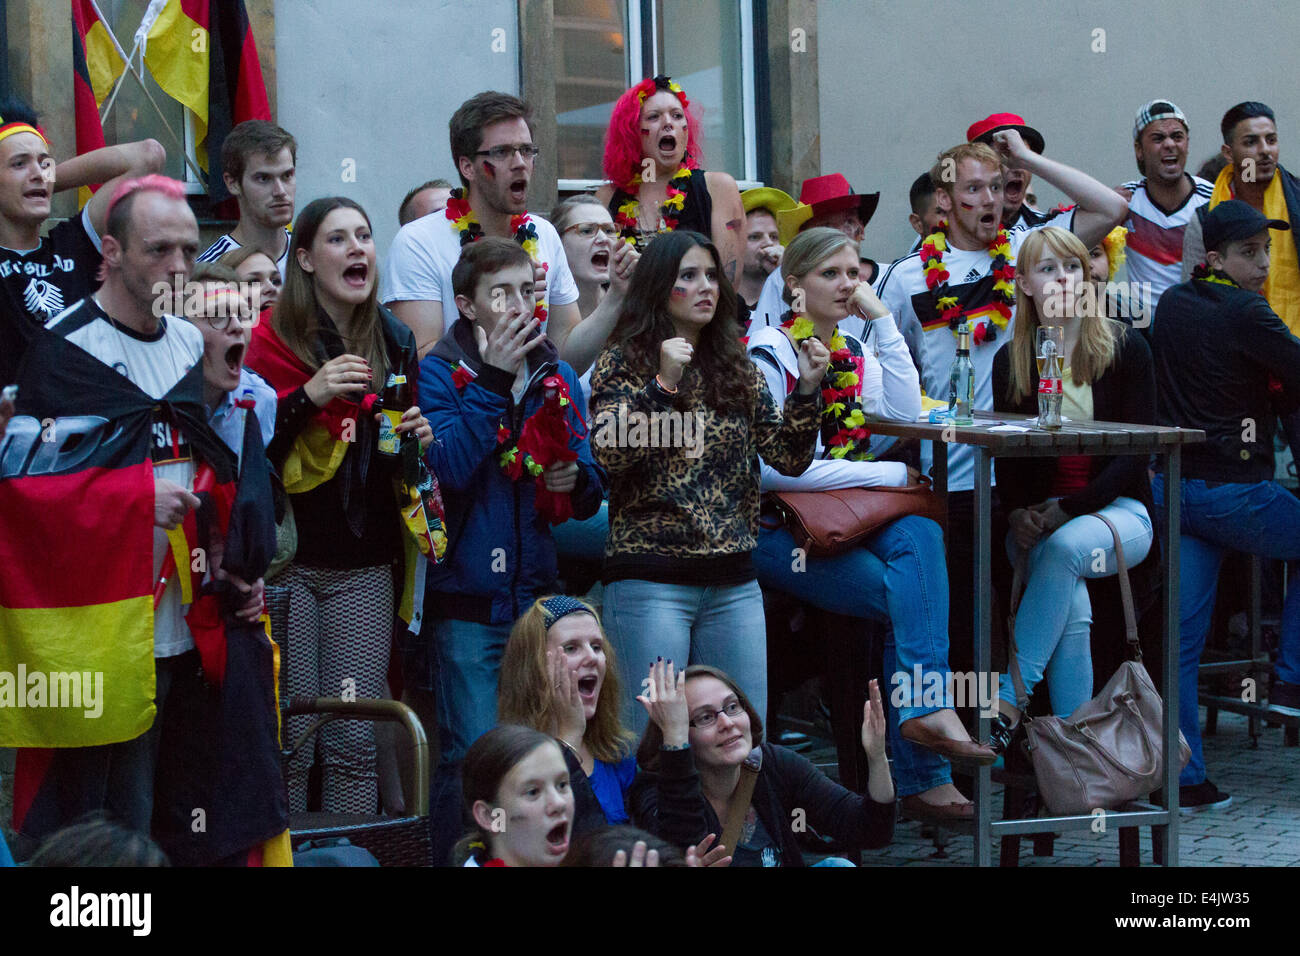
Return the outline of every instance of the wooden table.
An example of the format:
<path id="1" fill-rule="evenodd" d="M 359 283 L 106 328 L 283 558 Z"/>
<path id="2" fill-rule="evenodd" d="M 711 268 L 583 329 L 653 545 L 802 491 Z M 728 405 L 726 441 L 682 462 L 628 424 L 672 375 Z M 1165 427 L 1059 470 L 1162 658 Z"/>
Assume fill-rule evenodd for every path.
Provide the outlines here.
<path id="1" fill-rule="evenodd" d="M 1055 457 L 1069 455 L 1156 455 L 1162 457 L 1166 488 L 1164 504 L 1156 520 L 1165 558 L 1163 652 L 1164 804 L 1160 809 L 1106 813 L 1107 828 L 1152 825 L 1154 841 L 1164 849 L 1164 865 L 1178 865 L 1178 780 L 1180 769 L 1167 755 L 1178 753 L 1178 673 L 1180 634 L 1178 613 L 1181 445 L 1205 441 L 1204 431 L 1168 427 L 1104 422 L 1070 423 L 1055 431 L 1039 430 L 1033 417 L 1008 413 L 976 412 L 974 426 L 868 419 L 868 427 L 875 434 L 921 439 L 932 442 L 935 490 L 946 496 L 947 448 L 950 443 L 975 447 L 974 608 L 975 667 L 978 674 L 991 673 L 991 465 L 993 457 Z M 977 866 L 991 866 L 991 837 L 1004 835 L 1042 833 L 1091 828 L 1095 820 L 1091 815 L 1084 815 L 996 821 L 991 820 L 991 768 L 982 766 L 975 777 L 975 861 Z M 977 739 L 987 744 L 990 720 L 981 709 L 978 716 Z M 1030 427 L 1028 431 L 990 431 L 998 423 Z"/>

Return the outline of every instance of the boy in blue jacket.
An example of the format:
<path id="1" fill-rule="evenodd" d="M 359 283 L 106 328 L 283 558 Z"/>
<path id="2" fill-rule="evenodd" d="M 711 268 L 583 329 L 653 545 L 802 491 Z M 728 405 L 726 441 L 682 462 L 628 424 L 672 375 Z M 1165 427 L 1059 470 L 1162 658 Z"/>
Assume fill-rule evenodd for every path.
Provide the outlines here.
<path id="1" fill-rule="evenodd" d="M 575 519 L 594 515 L 603 497 L 604 472 L 592 460 L 585 424 L 574 410 L 583 406 L 579 379 L 542 332 L 535 316 L 534 271 L 530 255 L 512 240 L 486 237 L 465 247 L 451 277 L 461 318 L 420 365 L 419 397 L 436 436 L 427 460 L 440 482 L 449 523 L 449 549 L 444 563 L 426 568 L 426 627 L 431 626 L 438 668 L 436 688 L 441 759 L 435 779 L 432 806 L 435 859 L 444 863 L 462 828 L 460 770 L 468 746 L 495 725 L 499 664 L 513 623 L 537 597 L 553 590 L 557 572 L 556 551 L 548 519 L 538 510 L 538 489 L 549 491 L 547 508 L 553 508 L 553 496 L 567 496 Z M 570 400 L 562 407 L 573 461 L 557 461 L 542 468 L 517 448 L 525 423 L 538 414 L 558 375 Z"/>

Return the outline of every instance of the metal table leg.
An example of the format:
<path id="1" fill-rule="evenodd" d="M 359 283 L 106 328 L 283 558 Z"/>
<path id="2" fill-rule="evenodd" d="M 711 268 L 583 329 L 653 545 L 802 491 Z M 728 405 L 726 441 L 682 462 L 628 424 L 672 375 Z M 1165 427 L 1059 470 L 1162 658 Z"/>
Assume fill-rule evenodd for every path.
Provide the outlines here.
<path id="1" fill-rule="evenodd" d="M 975 670 L 982 682 L 991 670 L 991 455 L 986 448 L 975 448 L 974 476 L 975 507 L 974 536 L 974 602 Z M 991 775 L 989 766 L 982 766 L 977 770 L 975 790 L 976 818 L 974 855 L 976 866 L 986 867 L 991 865 Z M 982 708 L 978 711 L 976 739 L 983 744 L 989 741 L 989 720 Z"/>
<path id="2" fill-rule="evenodd" d="M 1163 781 L 1164 805 L 1169 811 L 1167 826 L 1153 828 L 1153 841 L 1163 845 L 1163 859 L 1158 861 L 1170 867 L 1178 865 L 1178 836 L 1179 814 L 1178 806 L 1179 750 L 1179 688 L 1180 627 L 1179 583 L 1180 579 L 1179 554 L 1181 510 L 1181 446 L 1173 445 L 1165 456 L 1164 470 L 1165 488 L 1164 503 L 1159 515 L 1165 564 L 1164 599 L 1163 681 L 1164 763 Z"/>

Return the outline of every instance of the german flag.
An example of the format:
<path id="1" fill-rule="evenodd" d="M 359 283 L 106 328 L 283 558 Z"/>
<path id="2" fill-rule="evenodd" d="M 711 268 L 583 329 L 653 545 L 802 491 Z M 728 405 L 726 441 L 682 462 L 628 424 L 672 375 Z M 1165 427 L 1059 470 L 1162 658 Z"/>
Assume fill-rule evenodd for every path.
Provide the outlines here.
<path id="1" fill-rule="evenodd" d="M 208 192 L 214 203 L 230 198 L 221 173 L 220 152 L 226 135 L 238 123 L 253 119 L 272 120 L 256 47 L 243 0 L 169 0 L 148 32 L 145 61 L 157 82 L 166 93 L 186 106 L 195 115 L 199 164 L 208 174 Z"/>
<path id="2" fill-rule="evenodd" d="M 77 156 L 106 146 L 98 109 L 111 90 L 114 82 L 122 74 L 125 65 L 117 52 L 106 26 L 99 18 L 90 0 L 72 0 L 73 35 L 74 99 Z M 100 184 L 80 189 L 80 204 L 84 205 Z"/>
<path id="3" fill-rule="evenodd" d="M 254 413 L 248 415 L 242 474 L 236 482 L 236 458 L 206 423 L 201 362 L 158 401 L 61 335 L 42 331 L 33 342 L 20 372 L 20 411 L 34 417 L 12 419 L 0 451 L 0 559 L 18 573 L 0 576 L 0 669 L 22 666 L 26 674 L 103 673 L 99 717 L 81 708 L 32 707 L 34 685 L 28 675 L 23 708 L 0 707 L 0 745 L 20 746 L 14 793 L 14 828 L 37 840 L 87 812 L 103 809 L 114 748 L 100 745 L 136 738 L 155 723 L 153 504 L 152 430 L 160 415 L 185 437 L 199 465 L 195 488 L 201 504 L 187 525 L 186 558 L 197 545 L 207 555 L 221 554 L 221 569 L 251 582 L 262 576 L 274 552 L 275 538 L 269 471 Z M 287 804 L 278 760 L 277 651 L 262 628 L 233 617 L 238 596 L 225 580 L 188 560 L 180 570 L 183 589 L 192 599 L 186 618 L 203 668 L 176 677 L 158 728 L 161 742 L 155 792 L 154 830 L 175 862 L 196 864 L 277 860 L 287 822 Z M 194 809 L 204 810 L 203 826 L 195 826 Z"/>

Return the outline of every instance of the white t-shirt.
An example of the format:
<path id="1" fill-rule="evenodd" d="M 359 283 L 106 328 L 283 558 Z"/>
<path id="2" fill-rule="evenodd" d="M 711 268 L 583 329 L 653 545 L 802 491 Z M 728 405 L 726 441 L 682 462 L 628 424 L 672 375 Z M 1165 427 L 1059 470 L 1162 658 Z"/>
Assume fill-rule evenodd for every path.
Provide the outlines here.
<path id="1" fill-rule="evenodd" d="M 226 234 L 216 240 L 196 258 L 196 262 L 215 262 L 223 255 L 232 250 L 242 248 L 241 244 L 233 238 L 232 234 Z M 283 279 L 286 273 L 291 234 L 287 226 L 284 231 L 285 235 L 285 242 L 283 251 L 275 262 Z"/>
<path id="2" fill-rule="evenodd" d="M 1186 227 L 1199 208 L 1209 202 L 1214 184 L 1184 173 L 1192 182 L 1193 189 L 1180 207 L 1171 211 L 1164 210 L 1151 199 L 1146 188 L 1147 179 L 1124 183 L 1122 188 L 1132 193 L 1129 203 L 1129 216 L 1125 223 L 1127 230 L 1126 265 L 1130 282 L 1150 283 L 1151 291 L 1149 307 L 1152 315 L 1160 297 L 1167 288 L 1182 281 L 1183 244 Z"/>
<path id="3" fill-rule="evenodd" d="M 946 320 L 941 318 L 934 307 L 934 294 L 927 288 L 919 250 L 892 263 L 877 284 L 876 293 L 897 319 L 898 325 L 920 370 L 921 386 L 927 396 L 940 401 L 948 400 L 951 366 L 956 356 L 957 338 Z M 992 259 L 986 249 L 962 250 L 950 246 L 943 256 L 943 266 L 949 273 L 948 294 L 957 296 L 964 311 L 971 303 L 974 307 L 962 312 L 972 327 L 996 314 L 991 305 Z M 1005 329 L 997 329 L 994 342 L 971 345 L 971 359 L 975 377 L 975 408 L 986 410 L 994 408 L 991 373 L 995 352 L 1012 340 L 1015 307 Z M 974 452 L 972 446 L 955 444 L 948 451 L 948 489 L 953 492 L 974 490 Z M 1073 215 L 1067 223 L 1056 220 L 1030 227 L 1020 224 L 1007 231 L 1013 261 L 1026 235 L 1052 224 L 1072 229 Z M 929 473 L 933 464 L 930 443 L 922 442 L 922 470 Z"/>
<path id="4" fill-rule="evenodd" d="M 459 315 L 452 286 L 452 272 L 461 254 L 460 234 L 443 211 L 410 222 L 399 230 L 388 253 L 379 299 L 386 305 L 402 301 L 441 301 L 443 312 L 443 335 L 449 332 Z M 548 267 L 546 279 L 546 298 L 548 309 L 575 303 L 579 297 L 579 292 L 569 267 L 558 232 L 548 221 L 533 214 L 531 218 L 536 228 L 541 262 Z"/>
<path id="5" fill-rule="evenodd" d="M 155 400 L 166 395 L 203 356 L 204 344 L 202 332 L 187 320 L 164 314 L 158 332 L 150 337 L 111 322 L 91 296 L 50 320 L 48 328 L 57 333 L 61 324 L 73 329 L 84 317 L 83 310 L 94 312 L 94 319 L 65 334 L 65 338 L 119 372 Z M 184 617 L 179 582 L 174 574 L 155 613 L 155 657 L 172 657 L 195 647 Z M 165 422 L 155 422 L 152 452 L 155 478 L 170 480 L 192 491 L 195 469 L 189 445 L 180 435 L 173 436 L 171 427 Z M 170 545 L 166 532 L 155 525 L 153 574 L 156 581 Z"/>

